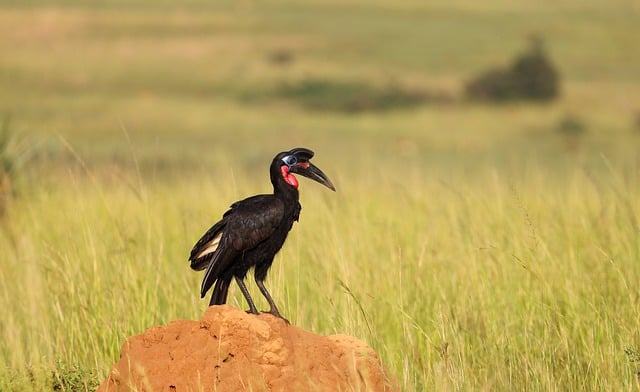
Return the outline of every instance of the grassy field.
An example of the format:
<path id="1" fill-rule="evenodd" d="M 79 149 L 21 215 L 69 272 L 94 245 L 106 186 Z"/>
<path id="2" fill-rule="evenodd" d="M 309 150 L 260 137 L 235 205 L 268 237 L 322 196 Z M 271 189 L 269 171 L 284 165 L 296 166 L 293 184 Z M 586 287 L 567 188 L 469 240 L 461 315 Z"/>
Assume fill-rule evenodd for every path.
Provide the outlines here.
<path id="1" fill-rule="evenodd" d="M 337 194 L 301 179 L 302 216 L 273 266 L 267 283 L 284 314 L 295 324 L 322 334 L 347 333 L 363 339 L 375 348 L 404 390 L 638 390 L 640 386 L 640 196 L 640 53 L 637 49 L 639 7 L 630 2 L 566 1 L 559 4 L 493 0 L 472 6 L 462 1 L 280 1 L 271 3 L 187 1 L 181 3 L 109 0 L 98 6 L 81 1 L 58 1 L 56 6 L 37 1 L 2 2 L 0 13 L 0 114 L 12 141 L 0 158 L 26 162 L 11 174 L 12 194 L 0 224 L 0 390 L 93 390 L 105 376 L 126 337 L 178 318 L 199 319 L 207 303 L 197 297 L 201 276 L 188 268 L 187 256 L 194 242 L 236 199 L 270 191 L 266 167 L 275 153 L 299 145 L 316 150 L 315 161 L 336 184 Z M 509 103 L 497 105 L 464 101 L 463 83 L 484 68 L 505 63 L 524 49 L 531 34 L 541 35 L 562 76 L 562 97 L 548 104 Z M 280 95 L 284 87 L 310 80 L 338 87 L 334 99 L 355 86 L 433 91 L 447 99 L 387 110 L 312 109 L 303 104 L 304 96 Z M 568 118 L 584 130 L 573 137 L 559 131 Z M 231 304 L 245 308 L 240 291 L 232 287 Z"/>

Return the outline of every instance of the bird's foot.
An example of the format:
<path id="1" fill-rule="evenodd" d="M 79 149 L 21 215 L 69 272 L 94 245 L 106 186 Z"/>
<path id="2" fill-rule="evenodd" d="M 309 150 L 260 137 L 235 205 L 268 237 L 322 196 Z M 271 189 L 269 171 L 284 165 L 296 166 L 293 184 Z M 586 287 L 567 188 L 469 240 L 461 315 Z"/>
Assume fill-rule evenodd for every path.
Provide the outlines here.
<path id="1" fill-rule="evenodd" d="M 246 311 L 247 314 L 259 315 L 261 313 L 256 310 L 258 309 L 249 309 L 247 310 Z"/>
<path id="2" fill-rule="evenodd" d="M 270 314 L 274 316 L 283 320 L 286 324 L 290 325 L 291 323 L 285 318 L 276 310 L 271 310 L 267 311 L 264 311 L 261 313 L 265 313 Z"/>

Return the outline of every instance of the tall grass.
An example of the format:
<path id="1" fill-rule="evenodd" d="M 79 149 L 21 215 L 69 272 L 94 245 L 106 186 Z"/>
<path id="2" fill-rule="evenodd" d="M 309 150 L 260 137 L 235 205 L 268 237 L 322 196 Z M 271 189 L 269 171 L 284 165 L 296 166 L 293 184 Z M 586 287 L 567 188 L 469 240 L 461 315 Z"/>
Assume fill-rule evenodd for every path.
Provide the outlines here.
<path id="1" fill-rule="evenodd" d="M 288 318 L 295 324 L 325 334 L 340 332 L 359 336 L 373 345 L 405 390 L 479 389 L 494 390 L 532 389 L 621 390 L 637 388 L 640 309 L 636 282 L 640 276 L 638 230 L 640 210 L 634 197 L 638 192 L 637 169 L 591 172 L 578 168 L 568 169 L 561 179 L 550 179 L 540 166 L 530 168 L 524 181 L 494 170 L 478 170 L 473 180 L 458 174 L 448 178 L 427 175 L 421 167 L 407 168 L 400 179 L 385 169 L 376 176 L 337 174 L 338 194 L 330 194 L 310 183 L 302 183 L 303 214 L 270 273 L 269 284 Z M 5 315 L 0 326 L 2 340 L 0 385 L 3 390 L 50 387 L 91 389 L 106 373 L 125 337 L 177 318 L 198 319 L 207 304 L 197 298 L 200 276 L 189 269 L 185 258 L 193 242 L 234 199 L 260 190 L 231 174 L 198 182 L 176 179 L 169 183 L 149 183 L 128 175 L 112 183 L 88 174 L 71 173 L 57 186 L 20 199 L 0 237 L 2 247 L 0 305 Z M 245 307 L 239 291 L 234 290 L 231 303 Z M 218 183 L 235 184 L 233 188 L 219 187 Z"/>

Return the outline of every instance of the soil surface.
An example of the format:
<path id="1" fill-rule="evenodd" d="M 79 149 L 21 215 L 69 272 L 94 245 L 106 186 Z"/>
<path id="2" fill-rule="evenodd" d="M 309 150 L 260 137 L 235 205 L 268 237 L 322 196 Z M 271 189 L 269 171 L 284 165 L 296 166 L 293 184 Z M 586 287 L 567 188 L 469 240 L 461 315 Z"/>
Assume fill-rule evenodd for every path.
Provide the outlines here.
<path id="1" fill-rule="evenodd" d="M 353 337 L 342 335 L 321 336 L 299 328 L 269 314 L 253 315 L 227 305 L 208 307 L 201 321 L 183 320 L 172 321 L 168 325 L 149 328 L 145 333 L 128 338 L 122 347 L 120 361 L 115 364 L 98 391 L 217 391 L 399 391 L 395 381 L 389 376 L 376 353 L 365 343 Z"/>

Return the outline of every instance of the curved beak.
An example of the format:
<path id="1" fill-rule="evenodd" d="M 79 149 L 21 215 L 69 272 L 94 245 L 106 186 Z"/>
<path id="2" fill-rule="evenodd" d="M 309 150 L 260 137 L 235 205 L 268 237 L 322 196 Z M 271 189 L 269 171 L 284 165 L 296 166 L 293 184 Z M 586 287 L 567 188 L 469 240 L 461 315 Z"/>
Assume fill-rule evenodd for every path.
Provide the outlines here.
<path id="1" fill-rule="evenodd" d="M 319 168 L 308 161 L 302 161 L 292 166 L 290 170 L 291 172 L 296 173 L 311 179 L 325 186 L 334 191 L 335 191 L 335 187 L 326 175 Z"/>

